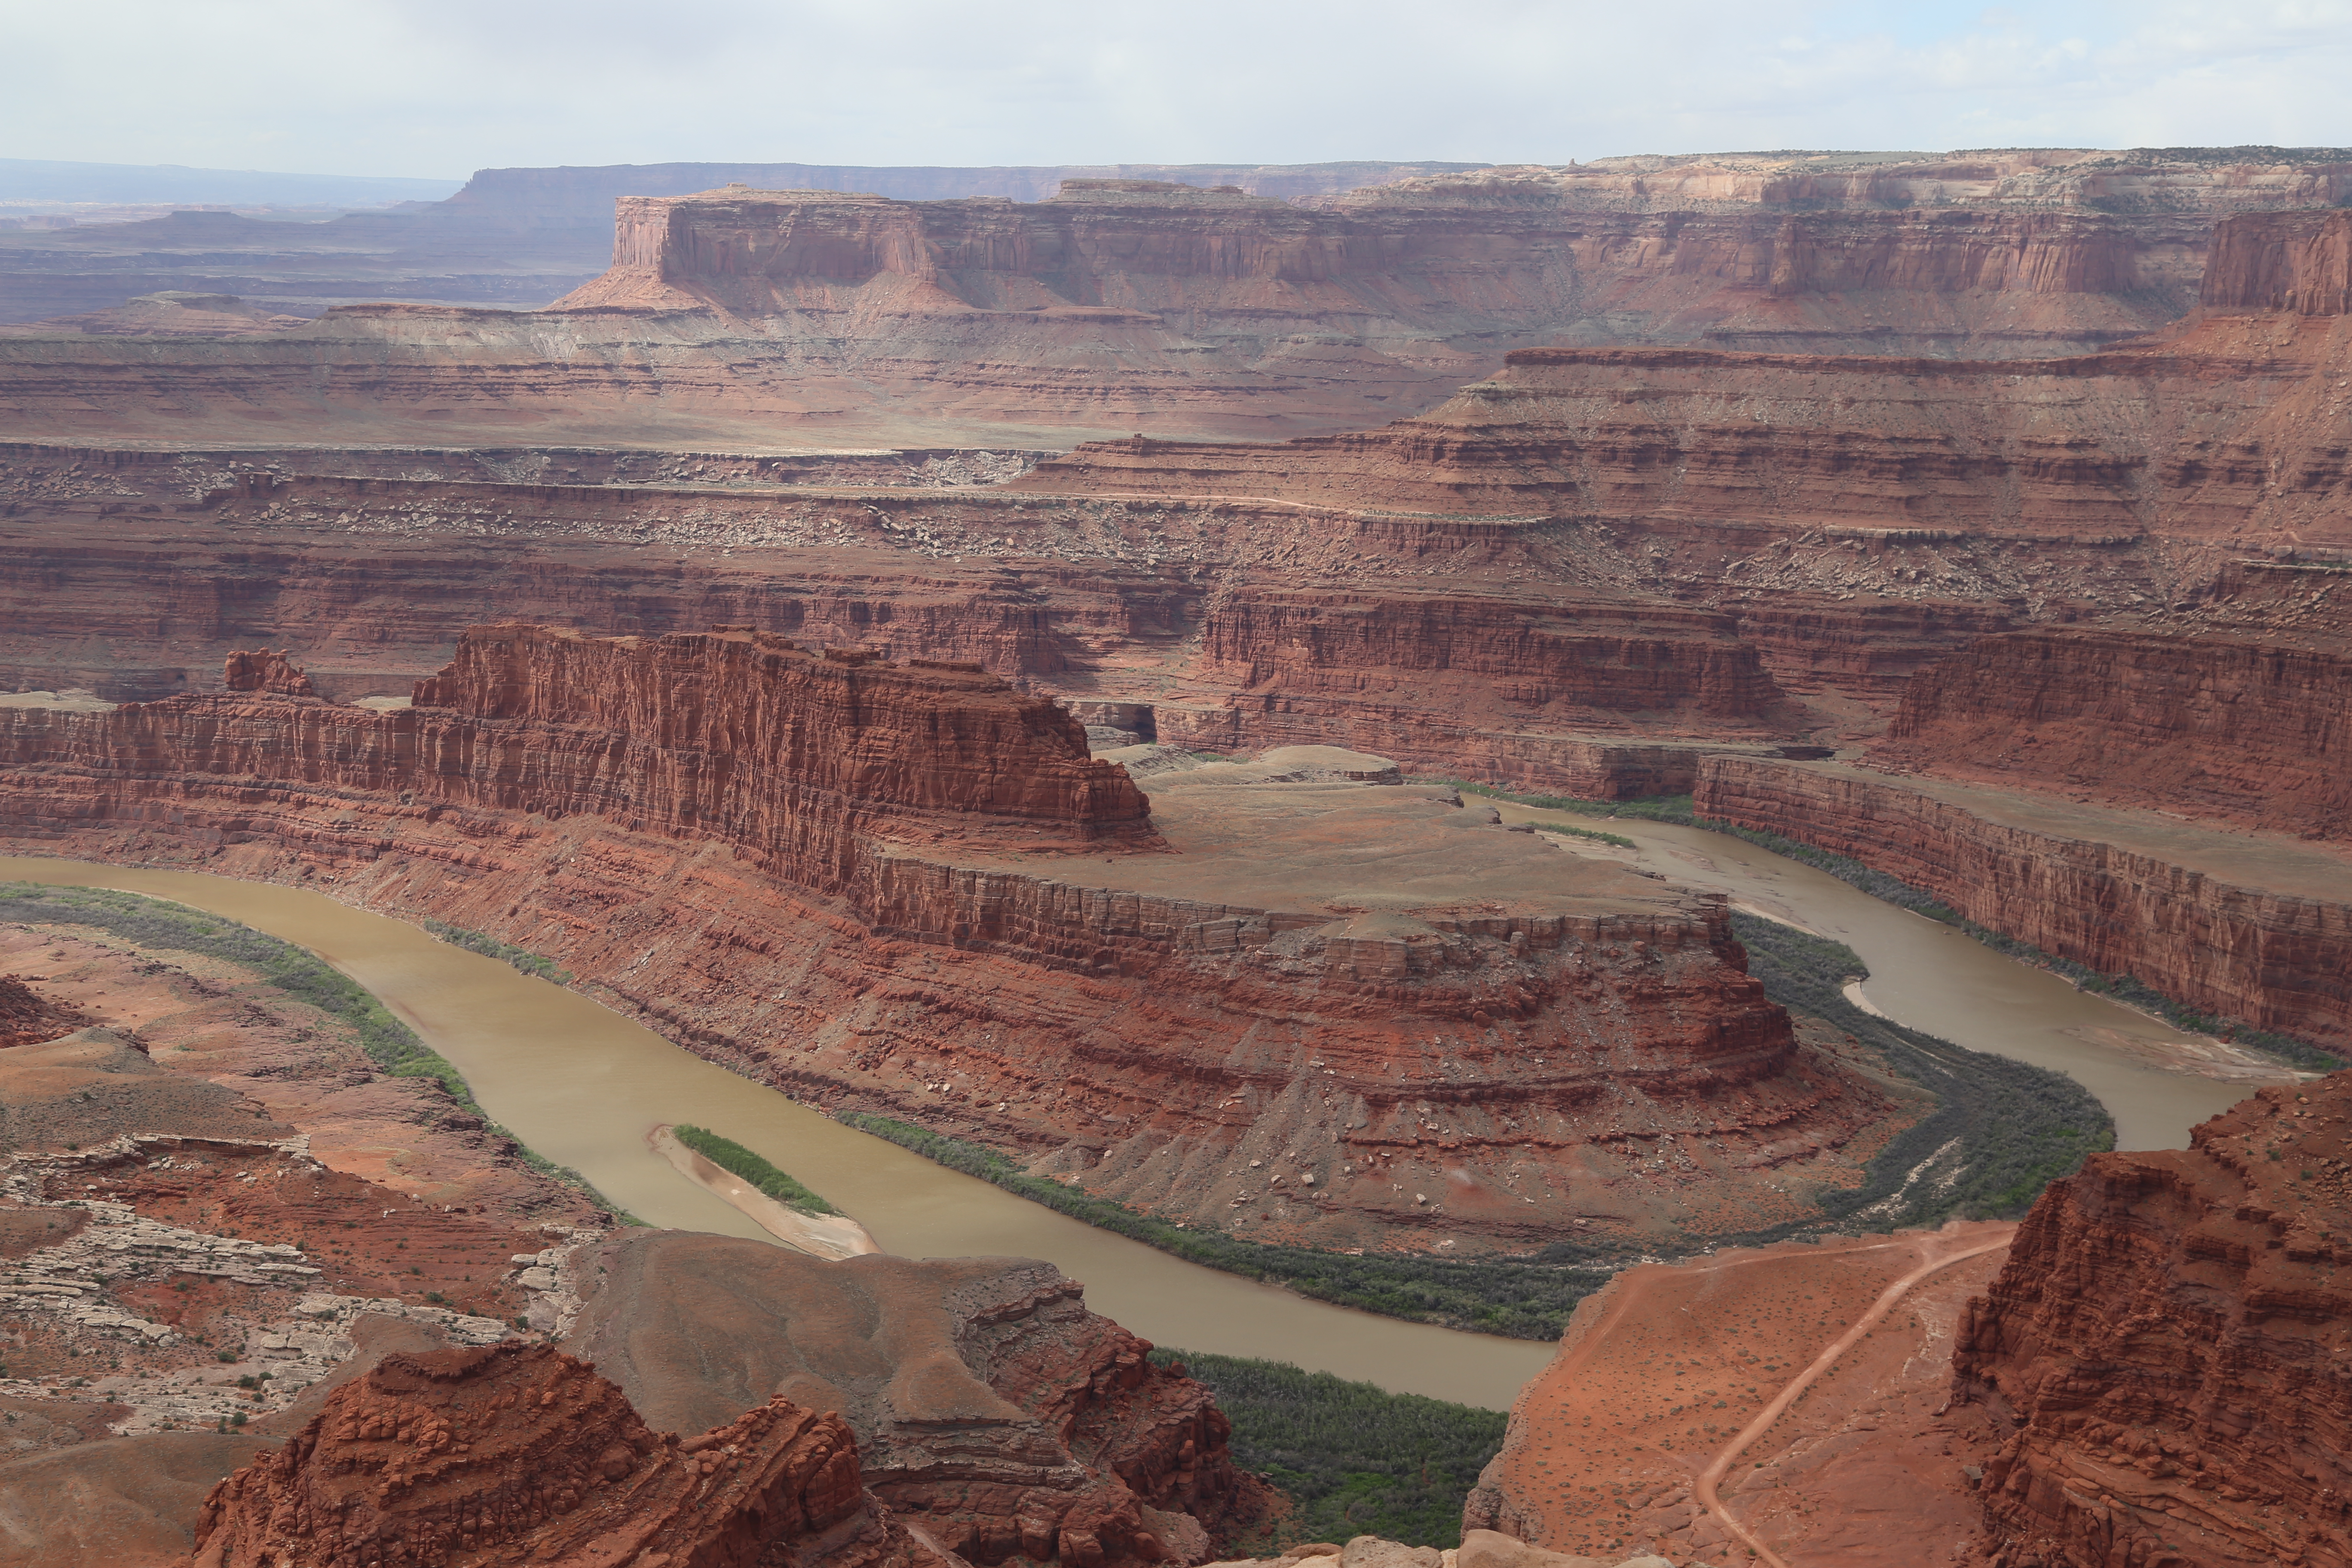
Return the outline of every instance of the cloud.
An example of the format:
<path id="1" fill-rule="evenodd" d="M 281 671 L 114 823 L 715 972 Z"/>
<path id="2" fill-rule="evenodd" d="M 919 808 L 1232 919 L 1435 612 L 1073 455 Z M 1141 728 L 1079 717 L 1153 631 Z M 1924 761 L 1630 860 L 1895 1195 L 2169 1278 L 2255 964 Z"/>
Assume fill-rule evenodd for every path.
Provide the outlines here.
<path id="1" fill-rule="evenodd" d="M 0 143 L 12 156 L 457 177 L 478 166 L 707 160 L 947 164 L 1431 158 L 1555 163 L 1620 153 L 1804 147 L 1940 149 L 1958 146 L 2351 142 L 2352 0 L 2161 0 L 2137 5 L 2087 0 L 2014 10 L 1962 5 L 1657 0 L 1646 5 L 1525 0 L 1035 0 L 1019 6 L 932 0 L 344 0 L 334 7 L 291 0 L 85 0 L 10 18 L 11 89 L 0 109 Z"/>

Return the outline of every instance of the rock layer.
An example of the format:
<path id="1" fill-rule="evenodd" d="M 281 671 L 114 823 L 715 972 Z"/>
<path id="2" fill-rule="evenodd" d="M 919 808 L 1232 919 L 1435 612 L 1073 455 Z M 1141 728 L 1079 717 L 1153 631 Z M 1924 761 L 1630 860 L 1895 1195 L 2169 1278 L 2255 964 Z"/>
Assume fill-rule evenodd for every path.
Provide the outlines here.
<path id="1" fill-rule="evenodd" d="M 1722 1228 L 1792 1216 L 1812 1183 L 1850 1180 L 1852 1145 L 1898 1109 L 1845 1069 L 1801 1049 L 1745 968 L 1721 901 L 1692 898 L 1485 822 L 1449 796 L 1359 785 L 1281 785 L 1281 766 L 1186 773 L 1152 821 L 1121 771 L 1084 758 L 1075 719 L 976 673 L 815 658 L 738 633 L 611 643 L 504 627 L 482 633 L 420 696 L 466 705 L 376 712 L 268 694 L 172 699 L 102 713 L 0 710 L 1 818 L 51 847 L 334 885 L 342 897 L 494 932 L 558 961 L 683 1045 L 795 1092 L 998 1142 L 1139 1207 L 1247 1233 L 1359 1246 L 1393 1233 L 1486 1246 L 1583 1227 L 1602 1234 Z M 1703 1132 L 1671 1162 L 1649 1160 L 1643 1138 Z"/>
<path id="2" fill-rule="evenodd" d="M 2050 1188 L 2018 1231 L 2007 1268 L 1964 1319 L 1954 1358 L 1956 1397 L 1987 1404 L 2018 1428 L 1983 1471 L 1984 1513 L 2001 1542 L 2000 1563 L 2072 1568 L 2210 1568 L 2290 1562 L 2333 1565 L 2352 1562 L 2352 1531 L 2347 1531 L 2352 1391 L 2343 1369 L 2352 1309 L 2337 1278 L 2352 1221 L 2352 1191 L 2342 1141 L 2352 1109 L 2352 1081 L 2341 1073 L 2296 1091 L 2270 1089 L 2194 1130 L 2189 1151 L 2094 1154 L 2080 1173 Z"/>
<path id="3" fill-rule="evenodd" d="M 2352 837 L 2352 658 L 2338 651 L 2213 636 L 2197 637 L 2067 628 L 2008 634 L 1985 639 L 1911 678 L 1887 739 L 1870 753 L 1874 765 L 2000 785 L 2092 794 L 2109 802 L 2182 812 L 2313 838 Z"/>
<path id="4" fill-rule="evenodd" d="M 688 1438 L 653 1433 L 614 1384 L 559 1351 L 514 1344 L 392 1357 L 329 1397 L 326 1410 L 273 1455 L 227 1478 L 206 1500 L 197 1528 L 196 1568 L 258 1568 L 289 1560 L 335 1566 L 438 1562 L 461 1553 L 474 1563 L 671 1562 L 725 1568 L 785 1562 L 873 1565 L 937 1563 L 940 1558 L 870 1511 L 861 1486 L 855 1439 L 845 1423 L 775 1398 L 729 1424 Z"/>

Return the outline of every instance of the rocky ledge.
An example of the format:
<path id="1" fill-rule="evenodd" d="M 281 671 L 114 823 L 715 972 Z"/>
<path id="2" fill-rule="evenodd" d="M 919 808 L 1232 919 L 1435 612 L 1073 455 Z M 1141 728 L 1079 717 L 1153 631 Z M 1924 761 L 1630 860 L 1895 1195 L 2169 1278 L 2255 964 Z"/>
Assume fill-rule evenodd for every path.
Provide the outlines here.
<path id="1" fill-rule="evenodd" d="M 1866 1081 L 1804 1047 L 1746 969 L 1724 906 L 1512 830 L 1450 790 L 1388 787 L 1267 759 L 1154 774 L 1155 804 L 1118 764 L 1089 757 L 1076 718 L 971 668 L 807 651 L 741 630 L 618 640 L 502 626 L 478 629 L 407 710 L 380 712 L 280 692 L 299 678 L 259 654 L 237 666 L 250 690 L 128 705 L 107 713 L 0 710 L 0 831 L 59 850 L 306 883 L 370 907 L 446 921 L 551 956 L 604 997 L 715 1061 L 833 1108 L 873 1111 L 1019 1152 L 1031 1166 L 1181 1223 L 1340 1249 L 1403 1240 L 1417 1249 L 1756 1228 L 1804 1215 L 1819 1184 L 1841 1183 L 1899 1108 Z M 1377 757 L 1340 773 L 1397 776 Z"/>
<path id="2" fill-rule="evenodd" d="M 2093 1155 L 2079 1174 L 2052 1187 L 2018 1231 L 2006 1268 L 1963 1318 L 1954 1358 L 1956 1400 L 1984 1402 L 2016 1426 L 2013 1436 L 1984 1468 L 1981 1496 L 2006 1568 L 2216 1568 L 2290 1563 L 2332 1568 L 2352 1562 L 2352 1474 L 2345 1435 L 2352 1424 L 2352 1300 L 2340 1279 L 2352 1246 L 2352 1075 L 2339 1073 L 2297 1091 L 2269 1089 L 2195 1129 L 2189 1150 Z"/>

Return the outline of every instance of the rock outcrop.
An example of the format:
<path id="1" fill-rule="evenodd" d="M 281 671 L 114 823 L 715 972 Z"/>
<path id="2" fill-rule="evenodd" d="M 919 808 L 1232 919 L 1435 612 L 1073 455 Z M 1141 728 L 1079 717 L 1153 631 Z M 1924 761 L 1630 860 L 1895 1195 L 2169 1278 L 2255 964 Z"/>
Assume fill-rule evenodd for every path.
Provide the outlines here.
<path id="1" fill-rule="evenodd" d="M 286 651 L 266 649 L 233 652 L 225 663 L 224 684 L 229 692 L 264 692 L 290 697 L 315 697 L 319 695 L 305 672 L 292 665 Z"/>
<path id="2" fill-rule="evenodd" d="M 1074 717 L 975 671 L 808 654 L 740 631 L 611 641 L 511 626 L 479 631 L 413 708 L 382 712 L 265 693 L 173 698 L 97 713 L 0 709 L 0 823 L 47 847 L 335 886 L 340 897 L 484 931 L 547 954 L 683 1045 L 794 1093 L 1009 1146 L 1101 1194 L 1190 1223 L 1339 1247 L 1441 1230 L 1465 1246 L 1515 1244 L 1579 1227 L 1601 1236 L 1744 1228 L 1796 1215 L 1812 1183 L 1850 1180 L 1852 1143 L 1904 1111 L 1878 1089 L 1805 1047 L 1748 975 L 1725 907 L 1492 825 L 1448 793 L 1293 783 L 1286 766 L 1198 768 L 1161 782 L 1153 809 L 1115 764 L 1089 760 Z M 1691 1161 L 1648 1162 L 1640 1138 L 1704 1132 Z"/>
<path id="3" fill-rule="evenodd" d="M 1873 766 L 2182 813 L 2308 838 L 2352 837 L 2352 659 L 2340 650 L 2215 635 L 2189 637 L 2134 631 L 2052 628 L 1990 637 L 1911 678 L 1886 740 L 1870 752 Z"/>
<path id="4" fill-rule="evenodd" d="M 2352 215 L 2338 213 L 2282 213 L 2231 217 L 2217 228 L 2210 259 L 2200 285 L 2200 304 L 2215 312 L 2280 312 L 2308 317 L 2352 315 Z"/>
<path id="5" fill-rule="evenodd" d="M 774 1398 L 728 1424 L 684 1439 L 651 1430 L 613 1384 L 551 1347 L 509 1345 L 392 1357 L 330 1396 L 325 1410 L 276 1453 L 227 1478 L 207 1497 L 196 1531 L 195 1568 L 261 1568 L 289 1561 L 352 1568 L 362 1564 L 439 1562 L 458 1555 L 478 1564 L 665 1563 L 740 1568 L 781 1562 L 879 1568 L 944 1561 L 871 1507 L 861 1487 L 856 1440 L 841 1418 Z"/>
<path id="6" fill-rule="evenodd" d="M 2213 1016 L 2301 1037 L 2339 1052 L 2352 1046 L 2352 915 L 2347 861 L 2331 848 L 2197 833 L 2172 821 L 1926 781 L 1894 781 L 1834 764 L 1714 756 L 1701 761 L 1695 807 L 1700 814 L 1819 846 L 1930 891 L 1964 918 L 2106 974 L 2130 974 Z"/>
<path id="7" fill-rule="evenodd" d="M 89 1015 L 72 1005 L 41 994 L 18 975 L 0 974 L 0 1049 L 50 1040 L 90 1023 Z"/>
<path id="8" fill-rule="evenodd" d="M 1045 1264 L 1001 1258 L 919 1260 L 875 1256 L 831 1265 L 770 1246 L 715 1237 L 662 1233 L 627 1237 L 596 1251 L 597 1283 L 569 1341 L 656 1426 L 724 1422 L 773 1394 L 800 1406 L 837 1410 L 856 1438 L 865 1487 L 942 1547 L 980 1564 L 1016 1558 L 1077 1568 L 1163 1561 L 1199 1563 L 1228 1531 L 1251 1526 L 1276 1500 L 1265 1484 L 1233 1465 L 1226 1421 L 1204 1386 L 1145 1359 L 1151 1346 L 1084 1308 L 1080 1287 Z"/>
<path id="9" fill-rule="evenodd" d="M 2018 1231 L 2007 1268 L 1963 1320 L 1954 1359 L 1955 1398 L 1987 1404 L 2017 1428 L 1983 1472 L 1982 1502 L 2005 1564 L 2071 1568 L 2226 1568 L 2285 1562 L 2333 1566 L 2352 1561 L 2346 1500 L 2352 1496 L 2352 1385 L 2345 1372 L 2352 1309 L 2339 1279 L 2352 1225 L 2352 1180 L 2343 1141 L 2352 1111 L 2352 1082 L 2342 1073 L 2296 1090 L 2269 1089 L 2194 1130 L 2189 1150 L 2093 1155 L 2080 1173 L 2050 1188 Z"/>

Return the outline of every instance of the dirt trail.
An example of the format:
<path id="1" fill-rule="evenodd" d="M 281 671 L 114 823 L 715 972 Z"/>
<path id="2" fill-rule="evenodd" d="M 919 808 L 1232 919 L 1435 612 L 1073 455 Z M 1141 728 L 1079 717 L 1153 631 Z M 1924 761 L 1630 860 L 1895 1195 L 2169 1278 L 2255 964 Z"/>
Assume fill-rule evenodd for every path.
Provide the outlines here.
<path id="1" fill-rule="evenodd" d="M 1718 1486 L 1730 1467 L 1749 1446 L 1769 1430 L 1811 1383 L 1829 1371 L 1919 1282 L 1953 1265 L 2008 1247 L 2011 1236 L 2005 1234 L 1995 1241 L 1978 1241 L 1933 1257 L 1886 1287 L 1867 1310 L 1759 1412 L 1701 1471 L 1692 1486 L 1695 1498 L 1726 1531 L 1747 1546 L 1772 1568 L 1789 1568 L 1789 1564 L 1733 1517 L 1719 1500 Z M 1938 1250 L 1939 1237 L 1928 1237 L 1921 1245 Z"/>

